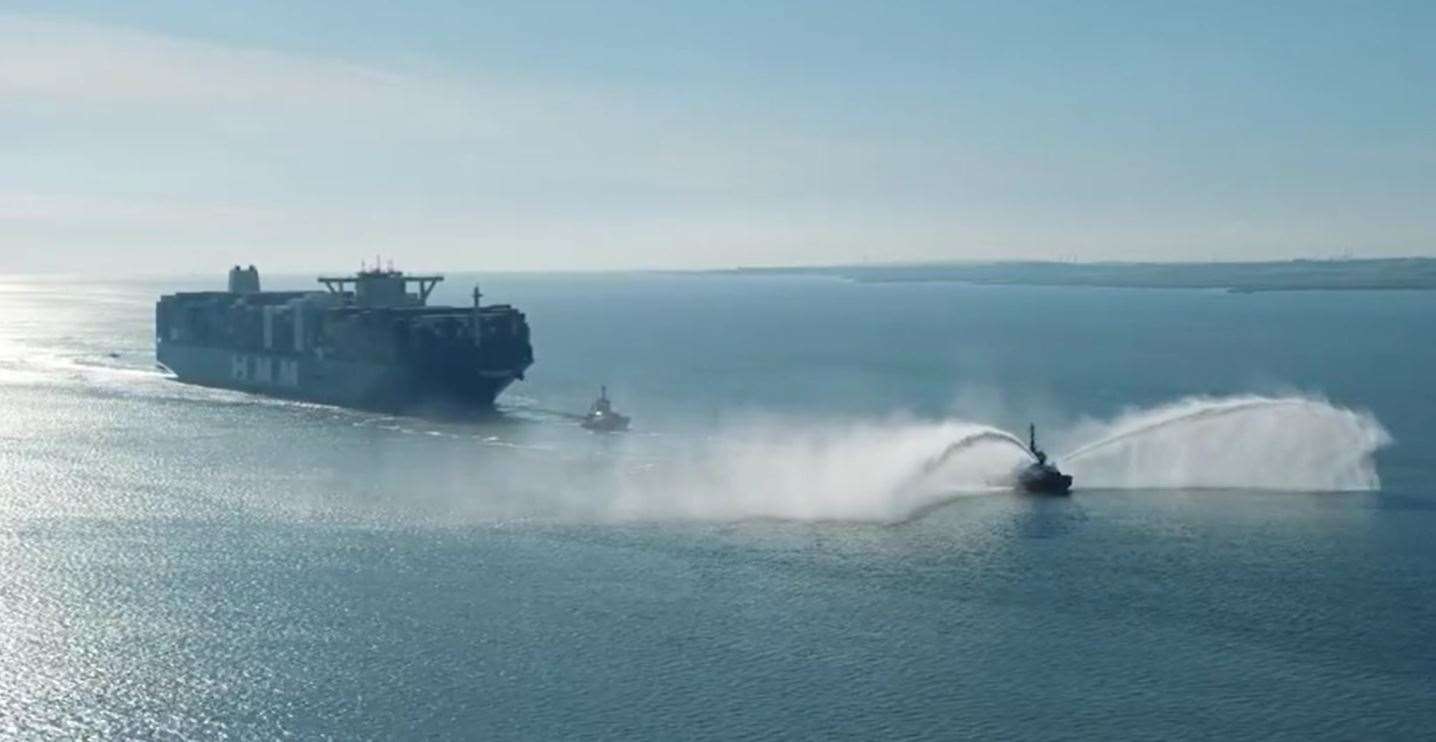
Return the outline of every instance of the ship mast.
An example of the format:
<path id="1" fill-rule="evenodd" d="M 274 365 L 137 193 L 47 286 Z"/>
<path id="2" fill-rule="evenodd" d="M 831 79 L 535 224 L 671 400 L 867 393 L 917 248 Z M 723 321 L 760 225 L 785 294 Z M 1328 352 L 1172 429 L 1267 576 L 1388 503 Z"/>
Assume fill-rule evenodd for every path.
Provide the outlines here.
<path id="1" fill-rule="evenodd" d="M 482 293 L 478 284 L 475 283 L 472 294 L 473 299 L 472 322 L 472 330 L 474 343 L 476 347 L 483 345 L 483 324 L 481 306 Z"/>

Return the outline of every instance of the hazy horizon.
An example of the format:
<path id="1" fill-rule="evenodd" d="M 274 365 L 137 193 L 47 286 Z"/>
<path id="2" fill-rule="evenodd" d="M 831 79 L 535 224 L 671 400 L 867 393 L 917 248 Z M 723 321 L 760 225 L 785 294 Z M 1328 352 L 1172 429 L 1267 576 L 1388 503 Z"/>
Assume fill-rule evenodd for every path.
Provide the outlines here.
<path id="1" fill-rule="evenodd" d="M 1006 260 L 1184 262 L 1436 256 L 1436 101 L 1428 94 L 1436 80 L 1436 5 L 1392 2 L 1353 8 L 1330 3 L 1213 4 L 1184 8 L 1125 3 L 1098 6 L 812 3 L 717 8 L 689 3 L 573 5 L 360 2 L 344 6 L 266 2 L 247 4 L 18 2 L 0 17 L 0 273 L 210 274 L 241 262 L 278 274 L 354 268 L 377 252 L 415 269 L 515 271 L 664 270 Z"/>

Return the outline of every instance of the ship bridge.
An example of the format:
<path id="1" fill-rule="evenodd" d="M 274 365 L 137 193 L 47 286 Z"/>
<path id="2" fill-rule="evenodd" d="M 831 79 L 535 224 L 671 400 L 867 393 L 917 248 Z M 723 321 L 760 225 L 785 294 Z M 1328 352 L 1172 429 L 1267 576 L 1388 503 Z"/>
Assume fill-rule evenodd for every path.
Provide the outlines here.
<path id="1" fill-rule="evenodd" d="M 434 288 L 445 279 L 439 275 L 409 275 L 391 268 L 387 270 L 362 270 L 354 276 L 340 277 L 321 277 L 316 279 L 332 293 L 360 307 L 402 307 L 425 306 Z M 408 288 L 411 283 L 417 285 L 417 293 L 410 293 Z"/>

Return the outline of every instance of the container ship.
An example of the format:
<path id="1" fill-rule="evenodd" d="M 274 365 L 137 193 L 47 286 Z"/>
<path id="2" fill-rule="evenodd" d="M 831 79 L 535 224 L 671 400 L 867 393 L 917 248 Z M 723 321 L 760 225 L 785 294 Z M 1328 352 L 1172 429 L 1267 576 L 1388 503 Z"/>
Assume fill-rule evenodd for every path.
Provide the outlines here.
<path id="1" fill-rule="evenodd" d="M 333 405 L 397 412 L 441 412 L 492 409 L 497 396 L 514 380 L 521 380 L 534 358 L 525 314 L 510 305 L 482 305 L 478 287 L 473 290 L 473 306 L 428 306 L 428 300 L 442 275 L 407 275 L 392 268 L 363 270 L 352 276 L 318 278 L 322 291 L 262 291 L 258 269 L 235 267 L 230 271 L 227 291 L 186 292 L 163 296 L 156 305 L 157 361 L 183 382 Z"/>

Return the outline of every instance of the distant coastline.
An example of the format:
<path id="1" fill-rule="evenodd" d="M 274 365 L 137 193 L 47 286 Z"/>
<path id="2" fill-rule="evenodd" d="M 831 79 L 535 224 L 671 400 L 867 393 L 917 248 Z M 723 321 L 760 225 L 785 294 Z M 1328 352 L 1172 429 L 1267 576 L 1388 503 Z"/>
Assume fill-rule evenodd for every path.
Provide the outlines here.
<path id="1" fill-rule="evenodd" d="M 1436 290 L 1436 258 L 1391 258 L 1387 259 L 1307 260 L 1256 262 L 1164 263 L 1112 262 L 1077 263 L 1036 261 L 859 265 L 805 267 L 739 268 L 711 272 L 746 275 L 825 275 L 866 283 L 946 282 L 992 285 L 1063 286 L 1079 287 L 1223 289 L 1237 293 L 1326 290 Z"/>

